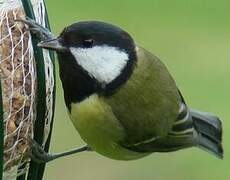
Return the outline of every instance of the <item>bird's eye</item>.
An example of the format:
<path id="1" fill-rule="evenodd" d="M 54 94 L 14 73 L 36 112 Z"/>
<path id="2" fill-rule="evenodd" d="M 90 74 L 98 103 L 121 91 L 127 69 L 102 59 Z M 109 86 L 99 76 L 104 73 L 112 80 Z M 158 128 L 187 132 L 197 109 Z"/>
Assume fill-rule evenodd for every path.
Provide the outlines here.
<path id="1" fill-rule="evenodd" d="M 94 42 L 94 40 L 92 39 L 87 39 L 82 41 L 84 42 L 82 43 L 84 47 L 89 48 L 91 48 L 93 46 Z"/>

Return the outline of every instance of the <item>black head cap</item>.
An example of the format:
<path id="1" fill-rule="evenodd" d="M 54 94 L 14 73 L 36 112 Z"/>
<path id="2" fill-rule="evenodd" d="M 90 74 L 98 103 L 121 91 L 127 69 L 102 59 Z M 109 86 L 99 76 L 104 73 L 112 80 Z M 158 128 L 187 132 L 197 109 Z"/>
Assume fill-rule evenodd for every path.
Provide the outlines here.
<path id="1" fill-rule="evenodd" d="M 62 44 L 63 45 L 67 47 L 80 47 L 85 48 L 89 47 L 96 46 L 106 45 L 119 48 L 119 49 L 124 50 L 129 54 L 135 53 L 135 47 L 134 42 L 131 36 L 125 31 L 118 27 L 108 23 L 97 21 L 86 21 L 82 22 L 78 22 L 71 25 L 65 28 L 60 35 L 60 40 Z"/>

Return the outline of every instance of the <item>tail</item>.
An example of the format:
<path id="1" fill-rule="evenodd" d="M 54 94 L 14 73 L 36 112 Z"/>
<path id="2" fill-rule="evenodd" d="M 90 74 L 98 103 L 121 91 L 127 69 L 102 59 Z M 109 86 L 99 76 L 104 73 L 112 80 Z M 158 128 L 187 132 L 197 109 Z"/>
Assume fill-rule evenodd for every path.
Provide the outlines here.
<path id="1" fill-rule="evenodd" d="M 132 151 L 141 152 L 170 152 L 175 151 L 186 148 L 197 146 L 213 154 L 219 158 L 223 159 L 222 136 L 222 125 L 220 119 L 214 115 L 210 114 L 211 113 L 202 112 L 188 108 L 183 102 L 181 105 L 179 114 L 176 121 L 174 123 L 171 130 L 168 135 L 164 138 L 157 138 L 151 141 L 140 143 L 137 145 L 126 147 Z"/>
<path id="2" fill-rule="evenodd" d="M 196 110 L 190 109 L 190 113 L 192 118 L 195 129 L 197 133 L 197 142 L 199 147 L 217 156 L 217 157 L 222 159 L 223 157 L 222 137 L 222 124 L 219 118 L 214 115 L 210 114 L 211 113 L 201 112 Z"/>

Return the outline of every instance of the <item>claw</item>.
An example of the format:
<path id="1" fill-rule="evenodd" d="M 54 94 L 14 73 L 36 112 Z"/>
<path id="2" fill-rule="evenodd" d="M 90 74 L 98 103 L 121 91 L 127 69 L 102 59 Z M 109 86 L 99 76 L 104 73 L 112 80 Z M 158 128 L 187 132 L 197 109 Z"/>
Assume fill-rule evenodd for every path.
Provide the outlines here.
<path id="1" fill-rule="evenodd" d="M 34 161 L 40 163 L 44 163 L 48 162 L 52 160 L 52 155 L 47 153 L 48 152 L 45 152 L 41 145 L 39 145 L 36 141 L 32 139 L 27 137 L 28 138 L 25 138 L 30 148 L 28 152 L 27 153 L 28 156 Z"/>
<path id="2" fill-rule="evenodd" d="M 48 29 L 39 24 L 35 21 L 34 20 L 27 17 L 26 19 L 15 19 L 16 22 L 21 22 L 27 25 L 29 30 L 30 30 L 30 32 L 38 36 L 39 39 L 43 41 L 51 39 L 54 39 L 55 37 Z"/>
<path id="3" fill-rule="evenodd" d="M 36 24 L 37 24 L 34 20 L 27 17 L 25 18 L 27 19 L 20 19 L 22 18 L 16 19 L 14 20 L 17 22 L 21 22 L 27 24 L 27 25 L 32 27 L 33 26 Z"/>
<path id="4" fill-rule="evenodd" d="M 52 154 L 48 154 L 50 153 L 45 152 L 41 145 L 39 145 L 36 141 L 32 139 L 27 137 L 28 138 L 25 138 L 30 148 L 27 154 L 32 160 L 38 163 L 46 163 L 59 158 L 62 157 L 81 152 L 88 151 L 92 151 L 92 150 L 89 146 L 85 145 L 81 147 L 68 151 L 60 153 Z"/>

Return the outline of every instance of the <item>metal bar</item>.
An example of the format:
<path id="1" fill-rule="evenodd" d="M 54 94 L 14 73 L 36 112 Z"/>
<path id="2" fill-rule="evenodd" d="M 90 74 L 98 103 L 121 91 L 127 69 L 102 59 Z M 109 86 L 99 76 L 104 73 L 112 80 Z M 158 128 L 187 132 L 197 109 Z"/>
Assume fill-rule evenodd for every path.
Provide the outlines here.
<path id="1" fill-rule="evenodd" d="M 49 51 L 50 56 L 53 66 L 53 72 L 52 72 L 54 77 L 54 81 L 53 98 L 53 107 L 52 111 L 53 111 L 51 122 L 49 135 L 47 141 L 45 145 L 44 149 L 47 153 L 49 151 L 50 143 L 52 133 L 54 117 L 55 107 L 56 90 L 56 80 L 55 61 L 55 57 L 53 51 Z M 38 180 L 42 180 L 43 178 L 44 173 L 46 164 L 41 164 L 38 171 Z M 44 1 L 45 11 L 45 15 L 46 13 L 45 20 L 46 28 L 51 29 L 50 26 L 48 18 L 47 8 L 46 7 L 45 3 Z"/>
<path id="2" fill-rule="evenodd" d="M 3 157 L 4 153 L 3 155 L 4 151 L 4 126 L 3 111 L 3 102 L 2 95 L 1 80 L 0 81 L 0 180 L 4 179 L 3 178 L 3 164 L 4 162 Z"/>

